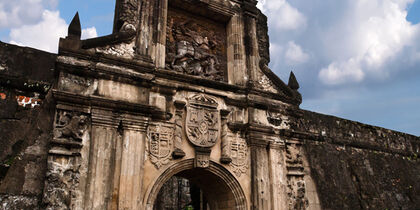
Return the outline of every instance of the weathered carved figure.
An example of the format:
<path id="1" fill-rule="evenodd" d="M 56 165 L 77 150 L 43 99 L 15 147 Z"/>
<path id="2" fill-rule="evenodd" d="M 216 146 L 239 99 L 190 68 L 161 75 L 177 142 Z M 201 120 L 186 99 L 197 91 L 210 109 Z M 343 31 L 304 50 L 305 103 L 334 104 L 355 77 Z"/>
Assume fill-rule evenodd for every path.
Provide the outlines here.
<path id="1" fill-rule="evenodd" d="M 58 114 L 57 118 L 56 127 L 54 131 L 54 138 L 65 138 L 69 140 L 73 140 L 80 141 L 82 140 L 82 137 L 86 128 L 86 116 L 82 115 L 78 116 L 79 115 L 73 115 L 72 113 L 68 112 L 63 112 L 59 114 Z"/>
<path id="2" fill-rule="evenodd" d="M 178 12 L 170 12 L 168 17 L 167 44 L 167 63 L 166 67 L 175 71 L 216 80 L 223 80 L 223 77 L 225 69 L 224 62 L 219 61 L 226 59 L 223 45 L 225 44 L 224 38 L 218 37 L 217 31 L 212 31 L 200 24 L 196 22 L 201 20 L 197 19 L 187 18 Z M 224 32 L 218 32 L 224 34 Z"/>

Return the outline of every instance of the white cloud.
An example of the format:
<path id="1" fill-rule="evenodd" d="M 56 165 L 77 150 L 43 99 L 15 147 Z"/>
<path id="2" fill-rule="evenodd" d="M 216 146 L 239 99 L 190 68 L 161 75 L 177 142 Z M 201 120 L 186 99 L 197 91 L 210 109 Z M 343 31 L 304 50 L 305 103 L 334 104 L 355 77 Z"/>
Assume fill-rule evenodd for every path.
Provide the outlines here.
<path id="1" fill-rule="evenodd" d="M 50 52 L 57 52 L 58 48 L 58 42 L 60 37 L 65 37 L 67 34 L 67 28 L 68 26 L 64 20 L 60 16 L 58 11 L 54 11 L 44 10 L 41 21 L 36 24 L 32 25 L 25 25 L 21 27 L 11 29 L 10 36 L 10 43 L 19 45 L 24 46 L 28 46 L 43 50 Z"/>
<path id="2" fill-rule="evenodd" d="M 27 46 L 39 49 L 50 52 L 56 53 L 58 50 L 59 37 L 66 37 L 67 35 L 68 24 L 60 16 L 59 11 L 54 11 L 44 10 L 40 22 L 30 25 L 26 25 L 16 28 L 11 29 L 10 35 L 10 43 L 22 46 Z M 82 30 L 82 39 L 85 39 L 97 37 L 97 32 L 95 27 L 91 27 Z"/>
<path id="3" fill-rule="evenodd" d="M 286 0 L 260 0 L 257 5 L 264 13 L 273 18 L 269 19 L 270 25 L 275 27 L 280 30 L 294 30 L 306 26 L 306 19 L 304 15 L 295 8 L 290 5 Z"/>
<path id="4" fill-rule="evenodd" d="M 386 64 L 402 53 L 404 48 L 414 43 L 415 39 L 419 37 L 419 25 L 413 25 L 406 20 L 407 13 L 406 9 L 411 0 L 356 0 L 350 10 L 347 16 L 336 25 L 341 26 L 333 29 L 338 32 L 333 35 L 325 36 L 329 39 L 335 41 L 330 45 L 342 45 L 336 48 L 344 51 L 349 54 L 345 56 L 339 51 L 334 50 L 335 46 L 331 47 L 331 62 L 326 68 L 322 68 L 318 75 L 321 81 L 329 85 L 339 85 L 349 83 L 358 83 L 363 81 L 367 75 L 374 79 L 382 79 L 388 76 L 390 69 L 386 68 Z M 343 36 L 344 32 L 348 32 L 348 36 Z"/>
<path id="5" fill-rule="evenodd" d="M 43 13 L 45 8 L 49 8 L 53 9 L 57 6 L 58 0 L 2 0 L 0 3 L 0 29 L 4 28 L 13 27 L 19 27 L 26 24 L 34 24 L 41 20 Z"/>
<path id="6" fill-rule="evenodd" d="M 97 33 L 96 28 L 94 27 L 89 27 L 91 28 L 82 29 L 81 39 L 85 39 L 94 38 L 98 36 Z"/>
<path id="7" fill-rule="evenodd" d="M 360 69 L 360 65 L 359 61 L 352 58 L 345 62 L 334 62 L 330 64 L 327 68 L 322 69 L 319 73 L 319 77 L 323 83 L 330 85 L 334 85 L 350 83 L 355 82 L 360 82 L 364 79 L 365 75 L 365 74 L 361 68 Z"/>
<path id="8" fill-rule="evenodd" d="M 287 63 L 292 64 L 297 64 L 304 63 L 309 59 L 309 55 L 302 50 L 301 46 L 297 45 L 294 41 L 290 41 L 288 44 L 287 49 L 285 53 L 285 59 Z"/>

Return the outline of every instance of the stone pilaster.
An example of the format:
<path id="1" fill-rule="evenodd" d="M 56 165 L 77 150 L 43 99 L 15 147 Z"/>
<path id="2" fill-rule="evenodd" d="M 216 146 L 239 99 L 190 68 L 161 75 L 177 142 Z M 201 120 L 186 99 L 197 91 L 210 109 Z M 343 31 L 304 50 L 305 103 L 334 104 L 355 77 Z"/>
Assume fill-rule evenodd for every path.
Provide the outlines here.
<path id="1" fill-rule="evenodd" d="M 268 152 L 267 148 L 268 144 L 267 140 L 264 138 L 264 134 L 258 133 L 254 131 L 249 131 L 249 135 L 248 144 L 250 148 L 251 154 L 251 181 L 252 187 L 251 210 L 272 210 L 271 202 L 271 198 L 270 193 L 271 189 L 270 185 L 271 185 L 269 169 L 269 161 Z"/>
<path id="2" fill-rule="evenodd" d="M 246 64 L 244 44 L 243 40 L 244 40 L 243 18 L 241 14 L 236 14 L 231 17 L 230 21 L 227 27 L 227 45 L 228 67 L 228 80 L 230 84 L 241 85 L 245 85 L 248 79 L 248 76 L 246 70 Z"/>
<path id="3" fill-rule="evenodd" d="M 121 143 L 121 136 L 118 130 L 119 122 L 117 115 L 110 110 L 107 110 L 92 108 L 92 120 L 91 145 L 89 158 L 88 183 L 86 187 L 85 205 L 85 209 L 107 209 L 111 204 L 114 187 L 117 183 L 113 182 L 115 177 L 114 172 L 117 158 L 115 152 Z"/>
<path id="4" fill-rule="evenodd" d="M 285 145 L 283 141 L 277 140 L 279 141 L 274 141 L 270 143 L 269 148 L 270 175 L 271 179 L 271 190 L 270 192 L 272 204 L 272 209 L 277 210 L 288 209 L 287 196 L 287 188 L 286 190 L 287 183 L 287 179 L 285 171 L 284 157 L 285 151 Z"/>
<path id="5" fill-rule="evenodd" d="M 168 4 L 167 0 L 149 0 L 147 1 L 143 1 L 140 11 L 140 20 L 138 34 L 136 44 L 137 53 L 143 56 L 150 57 L 154 61 L 157 68 L 163 68 L 165 65 L 165 54 L 166 32 L 166 28 L 167 10 Z"/>
<path id="6" fill-rule="evenodd" d="M 145 117 L 128 115 L 122 115 L 123 141 L 123 145 L 121 161 L 121 167 L 119 189 L 119 209 L 140 209 L 142 204 L 141 201 L 144 199 L 140 196 L 143 194 L 141 190 L 143 187 L 144 161 L 145 155 L 146 129 L 149 120 Z"/>
<path id="7" fill-rule="evenodd" d="M 252 83 L 258 79 L 258 68 L 259 56 L 258 45 L 256 19 L 256 15 L 250 11 L 249 10 L 245 10 L 244 15 L 245 29 L 244 27 L 245 35 L 245 39 L 246 53 L 247 59 L 246 66 L 248 70 L 249 80 Z"/>

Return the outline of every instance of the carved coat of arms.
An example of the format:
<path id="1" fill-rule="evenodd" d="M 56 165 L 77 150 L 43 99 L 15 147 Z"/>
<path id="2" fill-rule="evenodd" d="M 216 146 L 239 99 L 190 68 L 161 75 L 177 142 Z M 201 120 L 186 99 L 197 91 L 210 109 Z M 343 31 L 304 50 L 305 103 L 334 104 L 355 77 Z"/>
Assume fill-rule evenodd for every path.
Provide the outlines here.
<path id="1" fill-rule="evenodd" d="M 147 147 L 149 154 L 150 161 L 157 167 L 155 168 L 160 168 L 161 166 L 166 164 L 170 161 L 173 148 L 173 140 L 174 130 L 173 125 L 159 124 L 153 124 L 149 125 L 147 134 L 148 138 L 148 147 Z"/>
<path id="2" fill-rule="evenodd" d="M 203 94 L 193 95 L 189 100 L 189 104 L 187 108 L 186 127 L 186 133 L 189 140 L 193 145 L 200 147 L 210 147 L 214 146 L 217 140 L 219 133 L 219 129 L 220 125 L 219 120 L 219 112 L 217 109 L 218 104 L 217 104 L 216 100 Z"/>
<path id="3" fill-rule="evenodd" d="M 245 173 L 248 167 L 248 149 L 246 141 L 242 138 L 238 136 L 232 136 L 230 140 L 231 157 L 232 159 L 231 165 L 233 169 L 233 170 L 238 177 L 243 173 Z"/>

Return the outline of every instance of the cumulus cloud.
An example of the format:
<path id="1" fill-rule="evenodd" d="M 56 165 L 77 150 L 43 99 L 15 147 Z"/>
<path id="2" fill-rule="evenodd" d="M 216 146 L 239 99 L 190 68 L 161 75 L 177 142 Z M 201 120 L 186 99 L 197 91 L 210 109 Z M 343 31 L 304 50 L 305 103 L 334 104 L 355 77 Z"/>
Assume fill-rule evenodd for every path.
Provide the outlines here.
<path id="1" fill-rule="evenodd" d="M 331 57 L 332 62 L 326 67 L 322 68 L 319 74 L 319 78 L 326 84 L 330 84 L 339 85 L 347 83 L 357 83 L 363 81 L 366 75 L 370 75 L 374 78 L 376 77 L 381 79 L 389 74 L 389 70 L 385 65 L 402 52 L 404 47 L 412 45 L 417 37 L 419 39 L 419 26 L 412 24 L 406 20 L 407 13 L 406 8 L 411 1 L 405 0 L 357 0 L 349 13 L 350 15 L 343 20 L 343 26 L 334 29 L 338 31 L 348 31 L 348 25 L 351 29 L 347 37 L 337 32 L 337 37 L 329 36 L 333 40 L 339 40 L 335 44 L 344 43 L 344 51 L 351 53 L 344 60 L 340 58 L 340 54 L 338 51 L 336 55 Z"/>
<path id="2" fill-rule="evenodd" d="M 24 46 L 28 46 L 43 50 L 50 52 L 56 52 L 58 49 L 58 42 L 60 37 L 65 37 L 67 34 L 67 25 L 65 21 L 61 18 L 58 11 L 53 11 L 45 10 L 42 15 L 42 19 L 39 23 L 32 25 L 25 25 L 21 27 L 12 29 L 10 33 L 10 43 L 19 45 Z"/>
<path id="3" fill-rule="evenodd" d="M 96 28 L 94 27 L 89 27 L 91 28 L 82 29 L 81 39 L 85 39 L 94 38 L 98 36 L 97 33 Z"/>
<path id="4" fill-rule="evenodd" d="M 10 27 L 9 42 L 12 44 L 23 46 L 27 46 L 55 53 L 58 51 L 58 46 L 59 38 L 67 36 L 67 31 L 68 25 L 65 20 L 60 17 L 59 11 L 55 11 L 44 9 L 49 6 L 54 8 L 58 2 L 55 0 L 19 0 L 17 1 L 11 1 L 7 3 L 0 3 L 0 26 Z M 82 29 L 82 39 L 85 39 L 97 37 L 97 32 L 95 27 Z M 3 15 L 8 17 L 2 20 Z M 27 12 L 26 16 L 20 14 Z M 33 10 L 31 10 L 30 6 L 34 6 Z"/>
<path id="5" fill-rule="evenodd" d="M 288 44 L 287 49 L 285 53 L 285 59 L 287 63 L 291 64 L 295 64 L 304 63 L 309 59 L 309 55 L 302 50 L 301 46 L 297 45 L 294 41 L 290 41 Z"/>
<path id="6" fill-rule="evenodd" d="M 270 19 L 271 24 L 269 25 L 276 27 L 276 29 L 285 30 L 294 30 L 305 26 L 306 22 L 306 17 L 300 12 L 295 8 L 290 5 L 286 0 L 260 0 L 257 6 L 265 13 L 270 16 L 276 16 L 276 19 Z"/>
<path id="7" fill-rule="evenodd" d="M 363 80 L 365 76 L 365 74 L 361 68 L 360 69 L 360 64 L 358 60 L 352 58 L 345 62 L 340 63 L 338 62 L 334 62 L 330 64 L 327 68 L 322 69 L 319 73 L 319 77 L 324 84 L 333 85 L 344 84 L 354 82 L 359 82 Z"/>
<path id="8" fill-rule="evenodd" d="M 42 17 L 45 8 L 54 9 L 57 5 L 57 0 L 6 0 L 4 1 L 0 1 L 0 29 L 4 28 L 13 27 L 19 27 L 23 25 L 30 24 L 34 24 L 40 21 Z"/>

